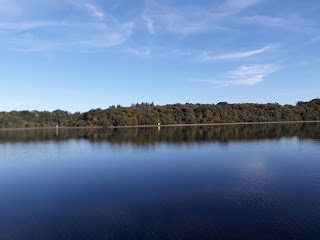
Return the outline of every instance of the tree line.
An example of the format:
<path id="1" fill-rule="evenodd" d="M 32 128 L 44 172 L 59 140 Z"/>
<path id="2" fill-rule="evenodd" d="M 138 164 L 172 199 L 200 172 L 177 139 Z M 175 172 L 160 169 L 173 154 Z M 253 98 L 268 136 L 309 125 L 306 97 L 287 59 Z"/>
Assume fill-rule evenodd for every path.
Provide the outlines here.
<path id="1" fill-rule="evenodd" d="M 275 103 L 259 104 L 253 103 L 231 104 L 225 102 L 221 102 L 217 104 L 193 104 L 189 103 L 183 104 L 169 104 L 161 106 L 150 103 L 133 104 L 129 107 L 115 106 L 111 106 L 106 109 L 93 109 L 87 112 L 81 113 L 80 112 L 72 113 L 60 110 L 56 110 L 52 112 L 46 111 L 22 111 L 0 112 L 0 128 L 14 128 L 53 127 L 57 125 L 68 127 L 85 127 L 100 126 L 104 127 L 113 126 L 154 125 L 159 123 L 163 125 L 172 124 L 190 124 L 221 123 L 252 122 L 294 121 L 303 121 L 320 120 L 320 99 L 319 98 L 306 102 L 300 101 L 293 105 L 282 105 Z"/>

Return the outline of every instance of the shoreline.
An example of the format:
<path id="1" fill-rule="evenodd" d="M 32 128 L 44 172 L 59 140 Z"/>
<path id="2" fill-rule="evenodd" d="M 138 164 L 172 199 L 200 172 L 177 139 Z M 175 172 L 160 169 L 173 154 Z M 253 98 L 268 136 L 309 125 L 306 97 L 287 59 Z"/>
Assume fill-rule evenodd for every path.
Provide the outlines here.
<path id="1" fill-rule="evenodd" d="M 124 128 L 122 129 L 137 128 L 153 128 L 174 127 L 190 127 L 211 126 L 225 126 L 246 125 L 253 125 L 274 124 L 284 124 L 305 123 L 320 123 L 320 120 L 316 120 L 312 121 L 284 121 L 262 122 L 245 122 L 223 123 L 206 123 L 200 124 L 202 123 L 190 124 L 179 124 L 157 125 L 144 125 L 122 126 L 110 126 L 106 127 L 98 126 L 76 127 L 43 127 L 21 128 L 0 128 L 0 131 L 18 131 L 39 130 L 55 130 L 60 129 L 64 130 L 71 129 L 82 129 L 86 130 L 93 129 L 119 129 Z"/>

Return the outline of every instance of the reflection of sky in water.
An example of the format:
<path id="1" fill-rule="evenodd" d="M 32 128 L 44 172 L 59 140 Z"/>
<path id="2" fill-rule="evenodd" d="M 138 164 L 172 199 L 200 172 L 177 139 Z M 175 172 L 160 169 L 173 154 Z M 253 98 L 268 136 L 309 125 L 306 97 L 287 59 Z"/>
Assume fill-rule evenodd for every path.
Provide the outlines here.
<path id="1" fill-rule="evenodd" d="M 262 178 L 266 175 L 267 171 L 267 167 L 266 160 L 262 157 L 264 156 L 253 156 L 248 158 L 248 163 L 244 168 L 244 173 L 255 178 Z"/>
<path id="2" fill-rule="evenodd" d="M 219 166 L 237 167 L 241 166 L 240 170 L 249 174 L 256 175 L 262 175 L 266 172 L 267 166 L 267 162 L 273 162 L 281 156 L 287 157 L 276 161 L 282 162 L 287 161 L 288 157 L 294 159 L 300 155 L 308 156 L 320 149 L 315 141 L 307 140 L 300 140 L 297 138 L 283 138 L 279 140 L 264 140 L 252 142 L 230 142 L 223 146 L 219 143 L 181 144 L 175 145 L 163 143 L 152 145 L 152 148 L 143 148 L 129 143 L 118 145 L 109 144 L 105 142 L 91 143 L 85 140 L 71 140 L 62 142 L 30 143 L 0 144 L 1 157 L 0 164 L 1 165 L 0 172 L 2 177 L 11 173 L 44 170 L 60 172 L 62 175 L 66 168 L 69 175 L 71 169 L 89 168 L 85 170 L 94 169 L 98 171 L 100 167 L 120 168 L 127 171 L 147 167 L 156 169 L 156 166 L 186 167 L 205 168 L 212 165 Z"/>
<path id="3" fill-rule="evenodd" d="M 93 232 L 109 231 L 119 228 L 115 239 L 130 239 L 130 234 L 146 239 L 144 232 L 165 231 L 180 235 L 184 232 L 193 229 L 201 229 L 204 239 L 210 239 L 214 236 L 230 237 L 230 232 L 235 231 L 241 235 L 249 229 L 245 226 L 252 226 L 251 231 L 256 232 L 258 238 L 266 230 L 277 233 L 276 225 L 281 223 L 283 228 L 294 233 L 305 231 L 320 233 L 316 219 L 320 219 L 320 210 L 316 200 L 320 200 L 319 178 L 320 166 L 320 145 L 314 140 L 291 137 L 282 139 L 247 141 L 234 140 L 224 143 L 215 141 L 183 143 L 154 143 L 147 147 L 129 143 L 114 144 L 106 141 L 94 142 L 83 139 L 77 140 L 0 144 L 0 212 L 0 234 L 7 236 L 15 229 L 29 229 L 24 231 L 25 236 L 31 236 L 44 227 L 49 227 L 48 234 L 57 231 L 54 224 L 69 226 L 70 222 L 74 222 L 87 227 L 87 236 L 94 237 Z M 84 217 L 85 226 L 79 222 Z M 31 216 L 35 222 L 27 221 Z M 130 232 L 127 236 L 119 233 Z M 178 229 L 170 229 L 173 224 Z"/>

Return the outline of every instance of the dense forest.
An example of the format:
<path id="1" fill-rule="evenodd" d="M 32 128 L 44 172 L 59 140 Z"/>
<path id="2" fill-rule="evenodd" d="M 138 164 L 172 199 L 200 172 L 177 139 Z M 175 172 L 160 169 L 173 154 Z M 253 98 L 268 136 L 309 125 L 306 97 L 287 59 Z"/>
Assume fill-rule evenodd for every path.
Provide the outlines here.
<path id="1" fill-rule="evenodd" d="M 0 128 L 14 128 L 21 127 L 25 128 L 42 127 L 53 127 L 57 125 L 68 127 L 85 127 L 100 126 L 104 127 L 113 126 L 154 125 L 161 123 L 162 125 L 173 124 L 187 124 L 224 123 L 249 122 L 297 121 L 301 121 L 320 120 L 320 98 L 305 102 L 300 101 L 295 105 L 281 105 L 276 103 L 258 104 L 253 103 L 229 104 L 226 102 L 221 102 L 217 104 L 171 104 L 160 106 L 149 103 L 134 104 L 130 107 L 112 106 L 106 109 L 93 109 L 87 112 L 81 113 L 80 112 L 72 113 L 60 110 L 56 110 L 52 112 L 44 111 L 22 111 L 0 112 Z"/>

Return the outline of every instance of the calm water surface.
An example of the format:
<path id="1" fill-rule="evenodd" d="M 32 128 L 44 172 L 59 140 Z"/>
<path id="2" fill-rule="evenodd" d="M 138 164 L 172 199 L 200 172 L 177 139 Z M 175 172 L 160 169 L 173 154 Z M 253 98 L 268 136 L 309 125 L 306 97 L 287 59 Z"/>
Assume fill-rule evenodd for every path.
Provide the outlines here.
<path id="1" fill-rule="evenodd" d="M 93 240 L 118 239 L 122 240 L 163 239 L 320 239 L 320 124 L 277 124 L 273 125 L 146 129 L 35 131 L 0 131 L 0 240 Z"/>

